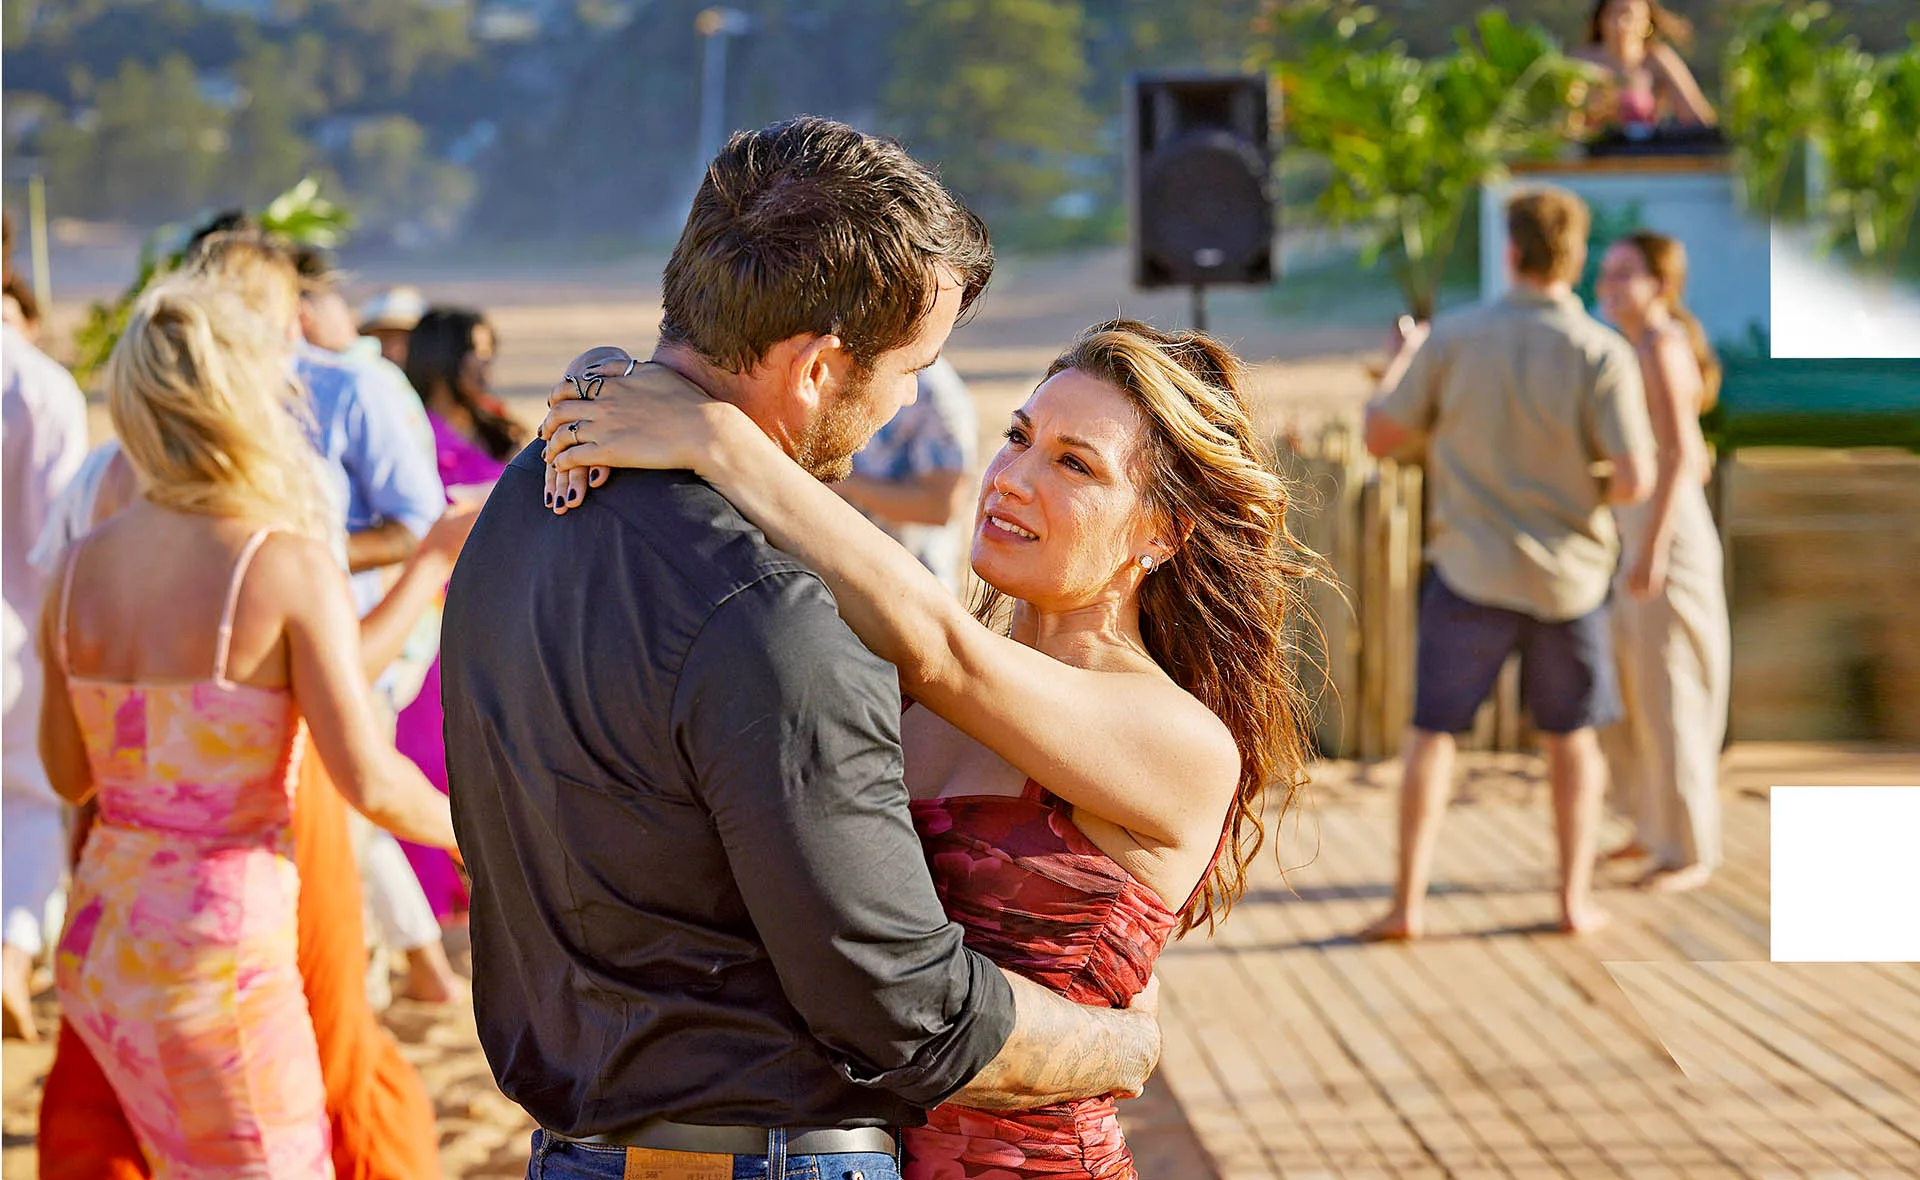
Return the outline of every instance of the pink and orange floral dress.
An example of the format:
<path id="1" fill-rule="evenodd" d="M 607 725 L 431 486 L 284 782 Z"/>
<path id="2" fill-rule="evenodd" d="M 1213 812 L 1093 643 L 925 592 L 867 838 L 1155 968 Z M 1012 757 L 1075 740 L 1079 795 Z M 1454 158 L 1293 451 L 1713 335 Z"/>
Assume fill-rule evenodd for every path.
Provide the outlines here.
<path id="1" fill-rule="evenodd" d="M 315 1037 L 296 964 L 298 878 L 291 855 L 291 799 L 305 732 L 289 691 L 243 685 L 227 679 L 226 661 L 237 591 L 265 531 L 250 538 L 231 577 L 211 679 L 187 682 L 114 682 L 71 675 L 70 693 L 98 794 L 99 812 L 73 878 L 68 922 L 56 952 L 56 987 L 64 1019 L 97 1058 L 116 1092 L 156 1178 L 331 1177 L 330 1134 Z M 59 659 L 67 665 L 67 606 L 77 552 L 69 563 L 59 626 Z"/>
<path id="2" fill-rule="evenodd" d="M 1068 806 L 1029 779 L 1019 797 L 978 795 L 916 800 L 910 805 L 935 886 L 948 915 L 966 930 L 966 944 L 992 961 L 1080 1004 L 1123 1007 L 1144 989 L 1162 950 L 1179 924 L 1179 915 L 1091 841 L 1073 822 Z M 906 1180 L 1137 1180 L 1111 1098 L 1100 1098 L 1020 1111 L 985 1111 L 948 1104 L 930 1111 L 927 1126 L 905 1131 Z"/>

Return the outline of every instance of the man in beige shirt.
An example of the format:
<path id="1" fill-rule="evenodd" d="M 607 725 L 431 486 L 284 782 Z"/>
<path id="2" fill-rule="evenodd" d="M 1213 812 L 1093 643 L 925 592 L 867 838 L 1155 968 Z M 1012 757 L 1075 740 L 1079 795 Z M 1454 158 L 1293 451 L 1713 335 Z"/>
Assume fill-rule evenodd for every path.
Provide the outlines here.
<path id="1" fill-rule="evenodd" d="M 1516 197 L 1507 209 L 1514 289 L 1503 301 L 1451 315 L 1405 341 L 1367 412 L 1366 445 L 1378 456 L 1423 456 L 1431 505 L 1426 555 L 1430 567 L 1420 603 L 1414 722 L 1404 752 L 1398 877 L 1392 910 L 1361 935 L 1367 939 L 1418 938 L 1424 931 L 1423 906 L 1438 830 L 1451 787 L 1456 733 L 1468 730 L 1510 653 L 1521 655 L 1522 697 L 1549 755 L 1561 875 L 1562 928 L 1572 933 L 1597 929 L 1607 917 L 1592 901 L 1592 875 L 1606 774 L 1595 731 L 1620 714 L 1606 602 L 1619 547 L 1608 504 L 1641 501 L 1651 489 L 1654 447 L 1635 355 L 1626 340 L 1588 315 L 1571 289 L 1585 262 L 1589 212 L 1577 196 L 1547 188 Z"/>

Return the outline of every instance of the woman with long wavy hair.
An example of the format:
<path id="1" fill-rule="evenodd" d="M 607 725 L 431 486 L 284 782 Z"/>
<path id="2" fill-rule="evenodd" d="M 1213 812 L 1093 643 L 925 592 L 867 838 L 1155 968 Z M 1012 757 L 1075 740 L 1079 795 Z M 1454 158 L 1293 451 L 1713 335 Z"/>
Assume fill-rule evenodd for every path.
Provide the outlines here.
<path id="1" fill-rule="evenodd" d="M 46 659 L 40 749 L 55 790 L 75 805 L 98 799 L 98 813 L 80 855 L 55 964 L 63 1020 L 101 1065 L 155 1175 L 330 1176 L 331 1135 L 316 1037 L 296 960 L 297 873 L 292 851 L 292 794 L 309 739 L 344 797 L 379 825 L 425 843 L 453 847 L 448 803 L 381 739 L 358 656 L 359 631 L 342 574 L 324 539 L 333 524 L 317 460 L 300 429 L 304 394 L 291 379 L 289 338 L 235 294 L 192 276 L 164 280 L 138 300 L 105 372 L 112 422 L 140 496 L 68 549 L 40 627 Z"/>
<path id="2" fill-rule="evenodd" d="M 1616 585 L 1614 635 L 1626 717 L 1602 735 L 1617 797 L 1635 824 L 1635 839 L 1612 858 L 1649 857 L 1653 863 L 1643 886 L 1665 892 L 1704 886 L 1721 857 L 1718 763 L 1727 721 L 1730 680 L 1730 632 L 1719 534 L 1704 491 L 1712 466 L 1698 419 L 1716 399 L 1721 369 L 1700 324 L 1685 307 L 1686 253 L 1678 240 L 1641 229 L 1617 241 L 1604 256 L 1598 287 L 1602 311 L 1636 347 L 1658 450 L 1655 492 L 1644 504 L 1617 508 L 1623 549 Z"/>
<path id="3" fill-rule="evenodd" d="M 1586 42 L 1575 55 L 1603 70 L 1607 84 L 1595 91 L 1591 114 L 1600 125 L 1634 137 L 1643 136 L 1668 119 L 1684 127 L 1706 127 L 1715 124 L 1714 110 L 1679 53 L 1691 39 L 1691 23 L 1664 7 L 1660 0 L 1595 0 L 1588 22 Z"/>
<path id="4" fill-rule="evenodd" d="M 1277 789 L 1282 814 L 1304 777 L 1303 709 L 1286 632 L 1305 579 L 1322 576 L 1323 564 L 1287 531 L 1287 488 L 1265 463 L 1253 432 L 1241 363 L 1212 337 L 1119 320 L 1089 328 L 1060 357 L 1013 419 L 980 487 L 971 564 L 990 591 L 971 613 L 907 552 L 808 474 L 742 414 L 656 365 L 604 383 L 594 401 L 558 400 L 544 427 L 557 471 L 594 467 L 693 468 L 771 538 L 826 579 L 848 624 L 873 651 L 898 666 L 908 706 L 900 727 L 912 810 L 940 898 L 978 951 L 1082 1004 L 1124 1006 L 1144 988 L 1168 939 L 1220 920 L 1240 895 L 1265 833 L 1268 789 Z M 903 1138 L 912 1180 L 982 1177 L 1124 1178 L 1136 1175 L 1109 1098 L 1007 1113 L 942 1106 Z"/>

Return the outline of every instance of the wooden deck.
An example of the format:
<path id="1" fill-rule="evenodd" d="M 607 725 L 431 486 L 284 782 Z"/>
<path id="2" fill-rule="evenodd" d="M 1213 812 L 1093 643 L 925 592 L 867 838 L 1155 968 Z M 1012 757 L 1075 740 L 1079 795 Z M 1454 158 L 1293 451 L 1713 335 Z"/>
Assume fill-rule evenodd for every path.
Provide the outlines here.
<path id="1" fill-rule="evenodd" d="M 1555 934 L 1550 816 L 1536 761 L 1516 755 L 1469 757 L 1466 784 L 1444 827 L 1424 944 L 1360 946 L 1350 936 L 1385 907 L 1395 847 L 1392 767 L 1328 768 L 1313 811 L 1285 831 L 1286 881 L 1267 859 L 1241 907 L 1213 938 L 1177 944 L 1163 960 L 1165 1047 L 1158 1085 L 1125 1115 L 1146 1179 L 1267 1177 L 1920 1177 L 1920 965 L 1775 965 L 1768 963 L 1768 784 L 1920 784 L 1920 758 L 1812 752 L 1790 748 L 1734 750 L 1726 790 L 1727 864 L 1704 891 L 1665 898 L 1610 887 L 1601 896 L 1615 923 L 1585 940 Z"/>
<path id="2" fill-rule="evenodd" d="M 1724 766 L 1729 862 L 1705 891 L 1666 899 L 1606 888 L 1614 926 L 1583 941 L 1545 931 L 1555 915 L 1549 817 L 1537 760 L 1519 754 L 1463 755 L 1463 784 L 1443 830 L 1428 942 L 1409 946 L 1359 946 L 1349 937 L 1384 907 L 1394 854 L 1393 764 L 1325 766 L 1317 773 L 1314 808 L 1286 830 L 1287 881 L 1266 858 L 1245 902 L 1215 936 L 1175 944 L 1163 961 L 1164 1062 L 1146 1095 L 1121 1107 L 1143 1180 L 1611 1177 L 1654 1180 L 1735 1177 L 1920 1177 L 1920 965 L 1768 965 L 1768 785 L 1920 784 L 1920 756 L 1802 746 L 1737 746 Z M 508 1180 L 525 1174 L 529 1123 L 493 1086 L 467 1010 L 398 1004 L 385 1017 L 436 1098 L 446 1175 L 470 1180 Z M 33 1122 L 46 1048 L 7 1044 L 4 1178 L 34 1176 Z"/>

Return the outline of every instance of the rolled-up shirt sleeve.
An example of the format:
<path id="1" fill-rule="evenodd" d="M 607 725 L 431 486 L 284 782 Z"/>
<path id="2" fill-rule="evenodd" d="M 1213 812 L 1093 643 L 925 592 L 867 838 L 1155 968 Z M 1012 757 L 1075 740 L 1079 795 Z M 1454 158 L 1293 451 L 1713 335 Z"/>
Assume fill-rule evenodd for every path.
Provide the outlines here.
<path id="1" fill-rule="evenodd" d="M 1445 372 L 1446 340 L 1434 338 L 1444 332 L 1443 326 L 1420 345 L 1409 360 L 1408 366 L 1397 384 L 1373 401 L 1373 408 L 1404 430 L 1421 439 L 1431 432 L 1438 408 L 1440 385 Z"/>
<path id="2" fill-rule="evenodd" d="M 963 930 L 946 917 L 935 893 L 910 816 L 901 770 L 898 681 L 893 669 L 864 648 L 841 620 L 826 586 L 810 573 L 774 573 L 730 596 L 713 612 L 695 640 L 675 689 L 675 737 L 716 826 L 743 898 L 790 1002 L 850 1081 L 886 1089 L 917 1106 L 934 1107 L 964 1085 L 999 1052 L 1013 1027 L 1012 992 L 996 966 L 963 946 Z"/>

